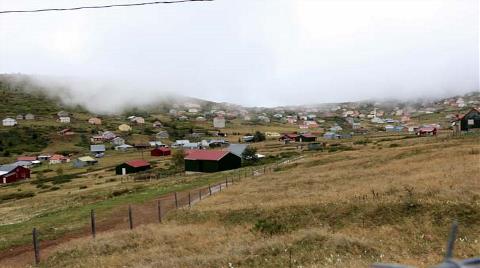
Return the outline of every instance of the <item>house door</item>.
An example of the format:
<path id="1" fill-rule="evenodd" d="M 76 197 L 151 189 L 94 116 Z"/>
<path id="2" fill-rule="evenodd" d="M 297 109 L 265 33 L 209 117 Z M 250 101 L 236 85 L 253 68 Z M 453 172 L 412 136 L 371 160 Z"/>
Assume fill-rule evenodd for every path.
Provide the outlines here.
<path id="1" fill-rule="evenodd" d="M 126 168 L 122 168 L 122 175 L 126 175 Z"/>

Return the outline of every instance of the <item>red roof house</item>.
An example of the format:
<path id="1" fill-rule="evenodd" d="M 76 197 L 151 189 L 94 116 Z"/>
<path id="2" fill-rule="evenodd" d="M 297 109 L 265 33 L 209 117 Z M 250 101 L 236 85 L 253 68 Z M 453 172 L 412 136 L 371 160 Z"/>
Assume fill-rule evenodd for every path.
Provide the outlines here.
<path id="1" fill-rule="evenodd" d="M 0 166 L 0 184 L 12 183 L 13 182 L 30 178 L 30 169 L 21 166 L 9 165 L 3 165 L 5 166 Z"/>
<path id="2" fill-rule="evenodd" d="M 241 167 L 241 157 L 230 152 L 231 151 L 211 150 L 188 150 L 185 159 L 185 171 L 198 172 L 215 172 L 234 169 Z"/>
<path id="3" fill-rule="evenodd" d="M 19 156 L 21 157 L 17 157 L 17 161 L 36 161 L 37 159 L 37 157 L 33 156 Z"/>
<path id="4" fill-rule="evenodd" d="M 163 147 L 159 147 L 152 150 L 151 151 L 151 156 L 166 156 L 171 155 L 171 149 L 169 148 Z"/>

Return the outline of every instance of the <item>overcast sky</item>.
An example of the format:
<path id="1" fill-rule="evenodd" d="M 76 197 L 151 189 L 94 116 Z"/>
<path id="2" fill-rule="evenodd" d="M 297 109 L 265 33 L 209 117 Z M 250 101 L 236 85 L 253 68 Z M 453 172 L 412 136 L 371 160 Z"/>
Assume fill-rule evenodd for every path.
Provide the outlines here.
<path id="1" fill-rule="evenodd" d="M 0 14 L 0 73 L 20 73 L 64 77 L 88 81 L 87 85 L 73 82 L 75 91 L 82 91 L 83 96 L 117 96 L 110 101 L 115 105 L 132 100 L 148 100 L 167 91 L 217 101 L 226 101 L 252 106 L 266 106 L 360 100 L 371 98 L 397 98 L 435 96 L 479 90 L 479 0 L 378 0 L 374 1 L 352 0 L 318 1 L 310 0 L 217 0 L 213 2 L 203 2 L 94 10 L 16 14 Z M 140 2 L 133 0 L 128 1 L 0 0 L 0 10 L 58 7 L 71 7 L 79 5 Z"/>

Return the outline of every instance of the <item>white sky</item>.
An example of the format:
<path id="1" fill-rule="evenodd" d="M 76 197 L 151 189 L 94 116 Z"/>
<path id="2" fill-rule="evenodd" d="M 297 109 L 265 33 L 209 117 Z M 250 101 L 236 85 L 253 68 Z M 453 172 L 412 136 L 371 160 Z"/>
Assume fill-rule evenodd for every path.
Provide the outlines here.
<path id="1" fill-rule="evenodd" d="M 479 89 L 479 0 L 333 0 L 217 0 L 213 2 L 203 2 L 94 10 L 16 14 L 0 14 L 0 73 L 16 72 L 81 79 L 89 83 L 75 83 L 71 86 L 85 98 L 115 96 L 110 100 L 114 106 L 132 100 L 147 101 L 168 91 L 216 101 L 227 101 L 247 105 L 269 106 L 358 100 L 372 98 L 410 98 L 462 93 Z M 63 0 L 0 0 L 0 10 L 63 7 L 115 3 L 128 3 L 141 1 Z"/>

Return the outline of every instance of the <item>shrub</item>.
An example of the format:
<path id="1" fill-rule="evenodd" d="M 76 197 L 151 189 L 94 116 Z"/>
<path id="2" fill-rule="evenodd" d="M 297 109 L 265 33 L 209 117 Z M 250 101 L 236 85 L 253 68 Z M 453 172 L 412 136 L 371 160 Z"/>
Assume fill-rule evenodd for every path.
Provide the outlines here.
<path id="1" fill-rule="evenodd" d="M 254 231 L 262 232 L 260 233 L 272 236 L 271 235 L 279 234 L 285 232 L 286 229 L 284 225 L 275 220 L 265 219 L 260 219 L 259 221 L 258 219 L 253 228 Z"/>

